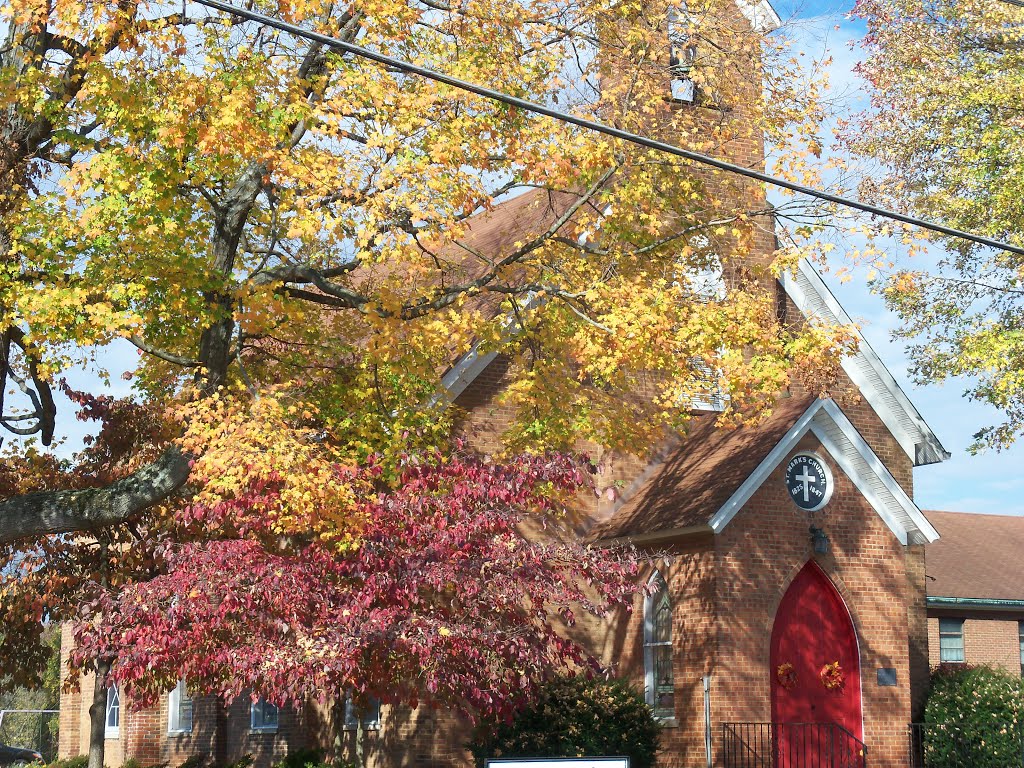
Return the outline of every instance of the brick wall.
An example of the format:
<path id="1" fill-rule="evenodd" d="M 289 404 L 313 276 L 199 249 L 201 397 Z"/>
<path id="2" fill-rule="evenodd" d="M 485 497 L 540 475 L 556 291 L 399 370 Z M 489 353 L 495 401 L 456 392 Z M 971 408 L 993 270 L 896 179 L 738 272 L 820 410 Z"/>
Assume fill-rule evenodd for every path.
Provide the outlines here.
<path id="1" fill-rule="evenodd" d="M 947 611 L 937 611 L 927 619 L 930 653 L 929 660 L 932 667 L 939 665 L 939 617 L 964 619 L 963 632 L 965 661 L 969 664 L 999 667 L 1018 674 L 1022 671 L 1019 642 L 1019 622 L 1024 619 L 1024 615 L 972 613 L 969 617 L 963 613 L 958 614 Z"/>
<path id="2" fill-rule="evenodd" d="M 132 757 L 144 766 L 165 763 L 174 768 L 194 755 L 205 755 L 211 760 L 223 759 L 234 761 L 247 754 L 253 755 L 255 768 L 266 768 L 292 751 L 313 746 L 316 733 L 321 732 L 318 709 L 311 705 L 299 711 L 284 709 L 280 710 L 278 731 L 272 732 L 257 732 L 250 729 L 250 699 L 244 695 L 227 707 L 219 704 L 215 697 L 195 697 L 193 704 L 193 727 L 191 732 L 168 733 L 168 701 L 165 695 L 156 706 L 148 708 L 133 706 L 130 698 L 121 693 L 119 737 L 105 740 L 105 765 L 116 768 Z M 60 729 L 58 754 L 62 758 L 88 753 L 90 725 L 88 711 L 95 682 L 94 675 L 82 675 L 77 690 L 62 692 L 60 706 Z M 62 661 L 66 661 L 71 638 L 67 625 L 62 632 Z"/>

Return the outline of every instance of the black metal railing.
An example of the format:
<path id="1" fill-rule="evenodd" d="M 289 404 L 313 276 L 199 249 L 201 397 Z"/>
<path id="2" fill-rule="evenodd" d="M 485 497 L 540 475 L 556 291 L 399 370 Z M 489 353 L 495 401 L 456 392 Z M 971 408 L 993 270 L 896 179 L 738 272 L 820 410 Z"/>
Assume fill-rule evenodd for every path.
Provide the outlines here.
<path id="1" fill-rule="evenodd" d="M 1024 768 L 1024 726 L 1016 725 L 986 726 L 984 732 L 976 728 L 964 728 L 951 724 L 916 723 L 909 726 L 910 768 Z"/>
<path id="2" fill-rule="evenodd" d="M 724 723 L 722 727 L 722 768 L 867 768 L 867 746 L 848 730 L 835 723 Z"/>

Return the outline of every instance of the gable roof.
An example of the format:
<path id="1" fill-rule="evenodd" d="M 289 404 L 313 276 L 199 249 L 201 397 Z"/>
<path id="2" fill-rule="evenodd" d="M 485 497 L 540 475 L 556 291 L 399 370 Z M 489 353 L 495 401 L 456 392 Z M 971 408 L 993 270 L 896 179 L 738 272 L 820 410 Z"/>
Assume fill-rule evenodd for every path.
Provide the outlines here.
<path id="1" fill-rule="evenodd" d="M 720 533 L 808 432 L 814 434 L 835 463 L 845 473 L 902 544 L 934 542 L 939 535 L 834 401 L 794 399 L 780 401 L 769 418 L 759 426 L 728 431 L 716 430 L 712 415 L 698 416 L 699 422 L 638 487 L 627 492 L 625 501 L 609 520 L 596 527 L 591 537 L 601 540 L 627 538 L 639 543 L 697 532 Z"/>
<path id="2" fill-rule="evenodd" d="M 927 511 L 927 516 L 941 535 L 941 539 L 928 548 L 926 557 L 927 591 L 930 604 L 942 604 L 937 598 L 958 598 L 947 602 L 961 604 L 1024 600 L 1024 517 L 937 511 Z"/>
<path id="3" fill-rule="evenodd" d="M 867 341 L 857 332 L 858 348 L 857 353 L 842 359 L 842 367 L 916 466 L 920 466 L 945 461 L 950 455 Z M 795 272 L 784 272 L 781 282 L 788 295 L 807 318 L 819 318 L 827 323 L 852 326 L 853 322 L 828 288 L 810 262 L 802 259 Z"/>
<path id="4" fill-rule="evenodd" d="M 709 522 L 711 513 L 725 505 L 773 447 L 781 441 L 794 423 L 814 400 L 807 398 L 782 398 L 763 422 L 755 426 L 727 430 L 716 426 L 717 413 L 695 414 L 688 424 L 685 437 L 669 447 L 623 493 L 619 507 L 608 520 L 596 526 L 590 536 L 595 539 L 616 539 L 629 537 L 635 541 L 653 537 L 665 538 L 678 534 L 700 531 L 713 532 Z"/>

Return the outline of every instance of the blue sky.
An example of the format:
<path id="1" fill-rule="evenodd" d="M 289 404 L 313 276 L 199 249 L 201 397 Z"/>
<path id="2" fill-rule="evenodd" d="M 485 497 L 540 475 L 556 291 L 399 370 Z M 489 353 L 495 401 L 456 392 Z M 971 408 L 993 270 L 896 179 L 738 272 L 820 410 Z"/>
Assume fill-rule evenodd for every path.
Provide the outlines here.
<path id="1" fill-rule="evenodd" d="M 842 284 L 830 272 L 822 275 L 847 311 L 861 326 L 861 331 L 953 456 L 947 463 L 915 469 L 915 497 L 921 508 L 1024 515 L 1024 443 L 1006 452 L 971 456 L 965 452 L 978 428 L 995 422 L 999 416 L 992 409 L 964 400 L 958 382 L 922 387 L 914 386 L 907 377 L 906 354 L 902 344 L 891 341 L 890 334 L 896 323 L 879 298 L 869 292 L 864 271 L 854 272 L 854 279 Z M 774 4 L 781 17 L 797 21 L 793 28 L 808 56 L 821 56 L 827 51 L 834 59 L 831 75 L 835 93 L 842 94 L 844 105 L 853 111 L 863 104 L 863 95 L 852 69 L 860 54 L 855 45 L 864 32 L 862 23 L 845 18 L 850 6 L 829 2 L 798 3 L 793 0 L 776 0 Z M 131 387 L 119 375 L 133 368 L 138 355 L 132 346 L 125 343 L 115 345 L 103 359 L 111 374 L 110 386 L 102 390 L 112 394 L 127 394 Z M 58 430 L 67 437 L 63 452 L 78 446 L 87 426 L 69 419 L 66 406 Z M 67 375 L 72 386 L 95 390 L 97 380 L 90 374 L 78 372 Z M 842 265 L 841 254 L 833 260 L 833 270 Z"/>
<path id="2" fill-rule="evenodd" d="M 1002 452 L 971 456 L 966 452 L 974 433 L 984 426 L 998 422 L 999 415 L 993 408 L 971 402 L 962 396 L 962 382 L 949 381 L 942 385 L 914 386 L 907 374 L 907 360 L 904 344 L 891 340 L 891 332 L 899 322 L 885 307 L 880 297 L 871 294 L 866 284 L 866 270 L 855 271 L 853 280 L 842 283 L 832 274 L 823 274 L 824 279 L 851 316 L 861 325 L 861 331 L 953 456 L 942 464 L 915 469 L 915 499 L 922 508 L 975 512 L 1024 515 L 1024 443 Z M 852 71 L 862 55 L 857 45 L 865 30 L 863 22 L 846 17 L 853 3 L 820 2 L 799 3 L 792 0 L 772 0 L 781 17 L 795 21 L 791 34 L 798 38 L 808 56 L 822 56 L 826 51 L 834 60 L 830 74 L 833 92 L 840 97 L 840 106 L 851 113 L 865 107 L 863 84 Z M 831 266 L 834 270 L 843 265 L 841 253 L 832 259 Z"/>

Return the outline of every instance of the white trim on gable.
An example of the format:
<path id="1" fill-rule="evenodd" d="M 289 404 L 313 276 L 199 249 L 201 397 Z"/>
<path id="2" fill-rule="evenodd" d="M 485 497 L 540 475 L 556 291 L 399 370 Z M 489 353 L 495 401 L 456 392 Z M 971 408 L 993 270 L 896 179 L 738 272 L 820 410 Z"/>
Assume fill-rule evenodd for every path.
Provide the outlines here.
<path id="1" fill-rule="evenodd" d="M 431 405 L 435 405 L 442 400 L 447 403 L 453 403 L 497 356 L 497 351 L 481 352 L 480 343 L 476 342 L 467 353 L 457 360 L 455 364 L 442 376 L 440 393 L 431 400 Z M 509 337 L 518 331 L 518 323 L 514 315 L 510 313 L 502 323 L 503 336 Z M 526 296 L 520 309 L 527 311 L 535 307 L 540 301 L 536 293 L 531 291 Z"/>
<path id="2" fill-rule="evenodd" d="M 801 416 L 781 440 L 769 453 L 710 520 L 709 524 L 716 535 L 720 532 L 763 484 L 771 473 L 783 460 L 798 440 L 807 432 L 811 420 L 824 402 L 817 399 Z"/>
<path id="3" fill-rule="evenodd" d="M 745 0 L 737 0 L 737 4 L 741 12 L 748 20 L 755 31 L 762 34 L 767 34 L 776 30 L 782 26 L 782 21 L 768 0 L 761 0 L 757 2 L 749 2 Z"/>
<path id="4" fill-rule="evenodd" d="M 457 361 L 455 365 L 444 374 L 441 381 L 442 391 L 447 402 L 454 402 L 497 356 L 497 352 L 480 353 L 479 343 L 475 343 L 469 352 Z"/>
<path id="5" fill-rule="evenodd" d="M 836 462 L 851 479 L 902 543 L 930 543 L 939 538 L 938 532 L 930 523 L 916 504 L 903 489 L 835 402 L 827 399 L 816 419 L 812 419 L 811 430 Z"/>
<path id="6" fill-rule="evenodd" d="M 945 461 L 950 455 L 867 341 L 857 332 L 858 352 L 842 360 L 843 369 L 916 466 L 920 466 Z M 807 318 L 818 318 L 830 324 L 852 325 L 853 321 L 841 306 L 809 261 L 801 260 L 795 273 L 787 272 L 782 275 L 781 282 L 788 295 Z"/>
<path id="7" fill-rule="evenodd" d="M 791 428 L 710 520 L 709 525 L 716 534 L 722 531 L 795 447 L 798 441 L 809 432 L 815 435 L 830 456 L 850 479 L 879 516 L 902 543 L 930 543 L 940 536 L 910 497 L 906 493 L 835 402 L 831 400 L 818 400 L 811 404 Z"/>

